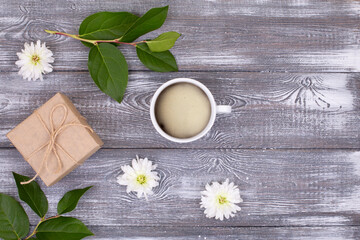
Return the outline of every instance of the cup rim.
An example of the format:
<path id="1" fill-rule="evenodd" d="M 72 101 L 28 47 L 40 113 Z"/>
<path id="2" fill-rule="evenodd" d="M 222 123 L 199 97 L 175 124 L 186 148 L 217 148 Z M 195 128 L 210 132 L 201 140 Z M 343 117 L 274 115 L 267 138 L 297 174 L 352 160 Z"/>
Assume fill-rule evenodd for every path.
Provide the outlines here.
<path id="1" fill-rule="evenodd" d="M 161 85 L 156 91 L 153 96 L 151 100 L 150 107 L 150 115 L 152 123 L 155 128 L 160 135 L 169 140 L 174 142 L 181 143 L 186 143 L 194 141 L 199 139 L 205 135 L 209 131 L 213 125 L 215 121 L 216 115 L 216 104 L 213 96 L 209 89 L 205 85 L 198 81 L 190 78 L 176 78 L 168 81 Z M 163 90 L 172 85 L 177 83 L 189 83 L 194 85 L 200 88 L 207 96 L 209 100 L 211 109 L 211 114 L 207 125 L 201 132 L 196 135 L 189 138 L 177 138 L 170 135 L 163 131 L 156 120 L 155 111 L 156 102 L 159 96 Z"/>

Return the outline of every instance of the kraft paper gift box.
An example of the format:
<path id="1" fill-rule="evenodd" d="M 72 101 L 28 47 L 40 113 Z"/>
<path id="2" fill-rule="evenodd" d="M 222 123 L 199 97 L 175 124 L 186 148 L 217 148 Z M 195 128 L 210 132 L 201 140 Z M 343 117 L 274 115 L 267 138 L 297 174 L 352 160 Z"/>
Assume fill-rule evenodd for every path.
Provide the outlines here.
<path id="1" fill-rule="evenodd" d="M 36 110 L 26 119 L 7 134 L 8 138 L 34 170 L 36 173 L 35 177 L 39 176 L 47 186 L 51 186 L 60 180 L 78 166 L 104 145 L 102 141 L 90 127 L 84 118 L 80 114 L 70 100 L 64 94 L 58 93 Z"/>

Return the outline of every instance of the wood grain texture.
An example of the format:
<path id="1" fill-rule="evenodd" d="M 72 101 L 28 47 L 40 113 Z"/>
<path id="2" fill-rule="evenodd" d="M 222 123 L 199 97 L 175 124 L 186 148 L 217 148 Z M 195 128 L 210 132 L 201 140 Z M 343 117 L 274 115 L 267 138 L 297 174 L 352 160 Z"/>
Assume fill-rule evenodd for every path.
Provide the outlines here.
<path id="1" fill-rule="evenodd" d="M 245 0 L 207 1 L 203 0 L 195 1 L 186 0 L 180 1 L 148 1 L 144 0 L 130 1 L 95 0 L 63 1 L 0 0 L 1 13 L 0 30 L 0 71 L 15 71 L 16 52 L 20 51 L 25 41 L 33 41 L 40 39 L 46 42 L 54 52 L 56 60 L 54 65 L 56 71 L 87 70 L 87 61 L 88 49 L 76 40 L 58 36 L 50 36 L 42 30 L 47 29 L 77 33 L 81 21 L 90 14 L 100 11 L 128 11 L 140 15 L 151 8 L 169 4 L 170 8 L 167 21 L 161 29 L 144 37 L 156 37 L 160 32 L 175 31 L 183 34 L 173 51 L 178 61 L 180 70 L 221 71 L 259 71 L 308 72 L 358 72 L 360 68 L 359 25 L 360 2 L 339 0 L 333 1 L 302 0 L 296 1 L 263 1 Z M 127 47 L 121 47 L 132 70 L 145 70 L 138 60 L 134 49 Z"/>
<path id="2" fill-rule="evenodd" d="M 234 240 L 244 239 L 249 240 L 257 240 L 262 239 L 267 240 L 271 239 L 286 240 L 340 240 L 351 239 L 355 240 L 360 238 L 359 228 L 355 226 L 351 227 L 282 227 L 278 228 L 274 227 L 243 227 L 239 228 L 231 227 L 165 227 L 108 227 L 90 226 L 96 236 L 87 239 L 94 239 L 107 240 L 116 239 L 121 240 L 134 239 L 149 240 L 158 239 L 193 240 L 217 240 L 221 239 Z"/>
<path id="3" fill-rule="evenodd" d="M 77 209 L 69 215 L 83 220 L 96 235 L 90 239 L 174 239 L 179 240 L 214 239 L 308 239 L 360 239 L 360 72 L 360 30 L 360 1 L 333 0 L 329 1 L 308 0 L 286 1 L 242 0 L 155 1 L 139 0 L 114 1 L 110 0 L 47 1 L 18 0 L 0 1 L 0 191 L 18 198 L 11 171 L 31 176 L 33 171 L 4 135 L 57 92 L 62 92 L 69 96 L 75 105 L 105 142 L 104 148 L 50 189 L 38 180 L 49 199 L 51 215 L 55 215 L 57 201 L 69 190 L 95 185 L 81 200 Z M 87 48 L 75 40 L 46 34 L 43 30 L 48 29 L 76 33 L 81 22 L 87 15 L 100 11 L 127 11 L 141 15 L 151 8 L 170 4 L 168 19 L 162 28 L 143 37 L 152 38 L 163 32 L 176 31 L 183 34 L 172 50 L 179 64 L 180 73 L 156 73 L 148 71 L 138 60 L 134 49 L 124 46 L 119 47 L 127 59 L 130 71 L 129 84 L 123 103 L 119 105 L 100 91 L 92 81 L 87 71 Z M 148 112 L 152 95 L 163 82 L 177 77 L 190 77 L 201 81 L 212 91 L 218 104 L 230 104 L 233 109 L 232 115 L 219 115 L 210 133 L 200 140 L 190 144 L 173 144 L 160 137 L 152 126 Z M 221 181 L 228 178 L 239 186 L 244 202 L 240 205 L 242 209 L 234 218 L 222 222 L 206 218 L 199 206 L 200 192 L 209 181 Z M 120 166 L 128 164 L 136 154 L 154 161 L 158 166 L 161 182 L 148 202 L 124 191 L 126 187 L 116 184 L 116 178 L 121 172 Z M 16 52 L 20 52 L 24 42 L 44 40 L 55 54 L 54 72 L 46 76 L 44 82 L 28 82 L 16 74 Z M 38 219 L 25 204 L 31 220 Z"/>
<path id="4" fill-rule="evenodd" d="M 27 82 L 15 73 L 0 73 L 0 78 L 4 84 L 0 90 L 0 146 L 9 147 L 10 143 L 4 135 L 17 125 L 58 91 L 65 93 L 89 122 L 105 143 L 105 148 L 161 148 L 165 147 L 178 148 L 311 148 L 360 148 L 360 142 L 360 85 L 360 74 L 301 74 L 279 73 L 208 73 L 198 72 L 176 73 L 132 72 L 129 77 L 129 83 L 123 102 L 119 104 L 101 92 L 92 81 L 87 72 L 60 72 L 47 75 L 43 82 Z M 161 137 L 152 126 L 149 114 L 149 106 L 153 94 L 160 85 L 168 80 L 177 77 L 190 77 L 201 81 L 212 91 L 218 104 L 230 104 L 234 113 L 227 115 L 218 115 L 214 126 L 210 133 L 200 140 L 187 144 L 178 144 L 172 143 Z"/>
<path id="5" fill-rule="evenodd" d="M 64 193 L 74 188 L 81 188 L 91 185 L 95 185 L 83 198 L 74 212 L 69 215 L 82 219 L 87 225 L 98 226 L 106 225 L 115 228 L 122 226 L 174 226 L 178 227 L 223 226 L 351 226 L 360 224 L 360 152 L 348 150 L 236 150 L 154 149 L 141 149 L 133 150 L 109 149 L 100 151 L 54 186 L 47 189 L 39 179 L 39 181 L 49 199 L 50 209 L 49 216 L 55 214 L 56 204 Z M 222 222 L 217 220 L 206 218 L 200 206 L 200 193 L 208 182 L 225 180 L 226 177 L 238 185 L 244 202 L 239 205 L 242 209 L 234 218 Z M 161 178 L 159 187 L 154 189 L 154 195 L 149 197 L 149 201 L 138 199 L 134 193 L 127 194 L 124 186 L 120 186 L 116 181 L 116 177 L 122 173 L 120 166 L 130 164 L 137 153 L 140 157 L 147 157 L 158 165 L 158 172 Z M 35 173 L 15 149 L 1 149 L 0 154 L 0 176 L 1 192 L 17 197 L 17 190 L 10 171 L 14 170 L 20 174 L 31 175 Z M 29 214 L 35 219 L 35 214 Z"/>

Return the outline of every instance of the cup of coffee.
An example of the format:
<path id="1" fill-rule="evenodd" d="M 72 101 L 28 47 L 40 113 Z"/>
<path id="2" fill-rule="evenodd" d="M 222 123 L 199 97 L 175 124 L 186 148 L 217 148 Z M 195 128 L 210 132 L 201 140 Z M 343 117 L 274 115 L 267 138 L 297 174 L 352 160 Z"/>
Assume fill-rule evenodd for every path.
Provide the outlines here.
<path id="1" fill-rule="evenodd" d="M 160 135 L 171 141 L 181 143 L 185 143 L 194 141 L 202 137 L 210 130 L 214 123 L 217 114 L 222 113 L 231 113 L 231 106 L 223 105 L 216 105 L 213 95 L 205 85 L 193 79 L 187 78 L 176 78 L 164 83 L 155 93 L 151 101 L 150 108 L 150 114 L 153 125 Z"/>

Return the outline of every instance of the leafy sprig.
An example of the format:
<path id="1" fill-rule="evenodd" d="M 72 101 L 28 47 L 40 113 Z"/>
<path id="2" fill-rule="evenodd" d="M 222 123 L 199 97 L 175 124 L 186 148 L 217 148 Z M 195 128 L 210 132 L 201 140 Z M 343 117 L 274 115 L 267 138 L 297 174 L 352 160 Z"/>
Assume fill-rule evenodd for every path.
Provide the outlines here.
<path id="1" fill-rule="evenodd" d="M 125 58 L 121 52 L 117 47 L 119 45 L 128 45 L 136 47 L 137 56 L 144 65 L 151 70 L 161 72 L 178 71 L 178 67 L 175 59 L 170 51 L 181 34 L 173 31 L 163 33 L 154 39 L 133 42 L 143 35 L 161 27 L 166 19 L 168 11 L 168 6 L 151 9 L 141 17 L 135 15 L 128 12 L 99 12 L 91 15 L 84 19 L 79 28 L 79 34 L 71 34 L 62 32 L 46 30 L 45 31 L 51 34 L 61 35 L 82 41 L 85 46 L 90 47 L 88 62 L 88 68 L 91 76 L 97 86 L 105 93 L 120 103 L 122 100 L 127 86 L 128 78 L 128 67 Z"/>
<path id="2" fill-rule="evenodd" d="M 23 186 L 20 182 L 29 180 L 31 178 L 12 172 L 18 189 L 19 198 L 23 201 L 28 204 L 31 209 L 40 217 L 40 220 L 31 233 L 29 235 L 29 219 L 26 213 L 20 203 L 10 196 L 0 193 L 0 238 L 7 240 L 36 239 L 43 240 L 53 239 L 62 240 L 77 240 L 94 234 L 79 220 L 75 218 L 61 216 L 62 214 L 70 212 L 75 209 L 79 200 L 85 192 L 91 188 L 92 186 L 82 189 L 77 189 L 67 192 L 59 202 L 57 207 L 58 215 L 46 218 L 46 216 L 48 209 L 48 200 L 38 184 L 34 181 Z"/>

